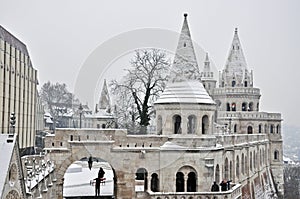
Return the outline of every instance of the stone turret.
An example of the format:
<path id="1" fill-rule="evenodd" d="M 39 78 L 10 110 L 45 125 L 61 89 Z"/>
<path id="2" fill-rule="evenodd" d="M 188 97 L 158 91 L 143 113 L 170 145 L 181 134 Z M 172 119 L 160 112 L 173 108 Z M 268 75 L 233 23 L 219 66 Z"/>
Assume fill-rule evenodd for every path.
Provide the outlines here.
<path id="1" fill-rule="evenodd" d="M 233 39 L 232 44 L 230 48 L 229 53 L 225 67 L 225 69 L 221 72 L 220 79 L 219 83 L 220 83 L 219 87 L 253 87 L 253 76 L 252 71 L 250 72 L 248 71 L 247 66 L 246 60 L 242 49 L 241 43 L 239 39 L 237 27 L 235 30 Z"/>
<path id="2" fill-rule="evenodd" d="M 108 113 L 112 112 L 111 111 L 111 109 L 110 98 L 106 82 L 106 80 L 104 80 L 104 82 L 100 97 L 99 102 L 100 103 L 96 104 L 96 107 L 95 110 L 97 114 L 100 110 L 107 112 Z"/>
<path id="3" fill-rule="evenodd" d="M 208 54 L 207 52 L 205 58 L 203 72 L 201 72 L 201 80 L 208 93 L 211 94 L 212 89 L 216 88 L 216 81 L 214 77 L 214 72 L 211 70 L 209 57 Z"/>
<path id="4" fill-rule="evenodd" d="M 156 112 L 157 122 L 157 130 L 158 134 L 170 135 L 175 134 L 183 134 L 181 135 L 194 134 L 198 135 L 207 134 L 212 134 L 214 112 L 216 108 L 215 103 L 209 95 L 200 80 L 200 75 L 191 37 L 187 21 L 187 14 L 184 14 L 184 20 L 183 25 L 179 39 L 173 65 L 172 64 L 173 69 L 171 72 L 170 79 L 164 91 L 160 97 L 154 104 Z"/>

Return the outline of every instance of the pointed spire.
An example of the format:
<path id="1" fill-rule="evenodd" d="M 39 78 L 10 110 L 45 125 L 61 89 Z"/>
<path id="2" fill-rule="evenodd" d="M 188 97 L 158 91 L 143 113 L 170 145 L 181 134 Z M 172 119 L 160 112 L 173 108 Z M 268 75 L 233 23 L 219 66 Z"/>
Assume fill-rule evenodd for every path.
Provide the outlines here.
<path id="1" fill-rule="evenodd" d="M 200 77 L 199 70 L 195 53 L 187 20 L 187 15 L 185 12 L 184 16 L 184 20 L 179 39 L 175 55 L 174 61 L 172 66 L 172 70 L 170 76 L 171 81 L 182 81 L 188 79 L 200 79 Z"/>
<path id="2" fill-rule="evenodd" d="M 235 28 L 234 36 L 227 60 L 227 62 L 225 68 L 226 72 L 227 72 L 232 75 L 234 74 L 238 75 L 242 75 L 247 68 L 247 65 L 242 48 L 239 38 L 238 34 L 238 30 L 239 29 Z"/>
<path id="3" fill-rule="evenodd" d="M 204 72 L 209 72 L 210 70 L 210 62 L 209 57 L 207 52 L 206 51 L 206 55 L 204 63 Z"/>
<path id="4" fill-rule="evenodd" d="M 110 99 L 107 86 L 106 82 L 106 78 L 104 81 L 103 87 L 102 89 L 100 98 L 99 103 L 99 107 L 97 108 L 102 109 L 103 109 L 107 111 L 109 113 L 111 108 L 110 103 Z"/>

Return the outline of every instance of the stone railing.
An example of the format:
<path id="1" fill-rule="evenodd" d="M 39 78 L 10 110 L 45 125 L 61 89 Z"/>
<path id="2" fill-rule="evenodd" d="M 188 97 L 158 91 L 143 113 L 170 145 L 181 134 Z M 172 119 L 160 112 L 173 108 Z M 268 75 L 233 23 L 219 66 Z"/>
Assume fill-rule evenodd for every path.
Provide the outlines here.
<path id="1" fill-rule="evenodd" d="M 224 147 L 228 146 L 239 145 L 247 143 L 262 142 L 265 140 L 266 140 L 267 136 L 266 134 L 232 134 L 230 135 L 217 135 L 217 143 L 223 146 Z"/>
<path id="2" fill-rule="evenodd" d="M 149 196 L 149 198 L 154 199 L 198 199 L 203 198 L 208 199 L 212 199 L 216 198 L 221 199 L 236 199 L 241 198 L 242 194 L 241 188 L 241 184 L 237 184 L 230 189 L 230 190 L 222 192 L 164 192 L 166 193 L 158 192 L 148 192 Z"/>
<path id="3" fill-rule="evenodd" d="M 237 88 L 218 88 L 214 89 L 212 95 L 216 95 L 229 94 L 251 94 L 260 95 L 260 89 L 256 88 L 241 88 L 235 87 Z"/>
<path id="4" fill-rule="evenodd" d="M 233 118 L 250 119 L 264 119 L 262 120 L 268 119 L 272 119 L 281 120 L 281 114 L 279 113 L 275 113 L 257 112 L 220 112 L 218 113 L 218 117 L 219 119 L 226 118 Z"/>

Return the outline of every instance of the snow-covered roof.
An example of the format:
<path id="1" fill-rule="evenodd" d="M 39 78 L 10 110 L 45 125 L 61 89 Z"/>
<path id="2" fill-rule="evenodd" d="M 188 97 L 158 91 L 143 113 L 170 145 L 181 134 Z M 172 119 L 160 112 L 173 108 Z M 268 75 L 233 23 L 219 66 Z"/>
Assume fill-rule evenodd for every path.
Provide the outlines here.
<path id="1" fill-rule="evenodd" d="M 177 103 L 186 103 L 207 104 L 215 104 L 215 103 L 209 95 L 204 87 L 202 83 L 196 80 L 189 80 L 191 81 L 186 81 L 169 83 L 164 91 L 159 98 L 155 103 L 156 104 Z"/>
<path id="2" fill-rule="evenodd" d="M 186 147 L 180 146 L 169 141 L 166 142 L 160 147 L 163 151 L 164 149 L 167 150 L 175 150 L 186 149 Z"/>
<path id="3" fill-rule="evenodd" d="M 104 119 L 110 118 L 114 118 L 113 114 L 112 113 L 108 113 L 105 109 L 99 109 L 97 113 L 90 115 L 85 115 L 86 118 L 106 118 Z"/>
<path id="4" fill-rule="evenodd" d="M 9 171 L 9 167 L 13 151 L 16 139 L 16 137 L 15 135 L 5 134 L 0 134 L 0 161 L 1 165 L 0 174 L 0 188 L 1 190 L 0 195 L 0 199 L 2 195 L 2 191 L 5 184 L 6 176 L 7 176 Z"/>

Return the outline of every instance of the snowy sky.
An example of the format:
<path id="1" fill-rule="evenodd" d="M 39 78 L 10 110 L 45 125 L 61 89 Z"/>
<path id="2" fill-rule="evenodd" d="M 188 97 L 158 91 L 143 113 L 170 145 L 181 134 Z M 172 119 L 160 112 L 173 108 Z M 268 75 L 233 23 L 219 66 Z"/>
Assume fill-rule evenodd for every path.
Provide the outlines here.
<path id="1" fill-rule="evenodd" d="M 248 65 L 254 72 L 254 84 L 261 89 L 261 111 L 279 112 L 283 114 L 284 124 L 299 126 L 300 110 L 299 106 L 300 96 L 296 81 L 300 76 L 299 56 L 300 50 L 300 1 L 296 0 L 247 0 L 243 1 L 237 0 L 216 1 L 212 0 L 191 1 L 157 0 L 148 1 L 134 0 L 123 1 L 75 0 L 51 0 L 46 1 L 32 0 L 20 1 L 12 0 L 8 1 L 0 0 L 0 24 L 26 44 L 29 50 L 34 67 L 38 70 L 40 86 L 47 81 L 66 83 L 71 91 L 77 90 L 76 86 L 85 91 L 77 95 L 83 102 L 87 102 L 92 107 L 98 97 L 101 78 L 110 78 L 121 73 L 117 70 L 124 66 L 128 57 L 128 52 L 120 46 L 134 43 L 140 47 L 146 47 L 134 40 L 149 40 L 150 34 L 144 34 L 138 35 L 138 30 L 146 30 L 151 27 L 168 34 L 180 31 L 183 20 L 183 13 L 187 12 L 189 24 L 193 40 L 203 49 L 208 52 L 215 65 L 217 70 L 221 70 L 224 66 L 233 36 L 234 28 L 239 27 L 239 34 Z M 96 49 L 106 49 L 105 53 L 111 53 L 110 60 L 106 60 L 109 64 L 96 66 L 88 72 L 78 86 L 78 79 L 85 71 L 83 69 Z M 89 75 L 94 76 L 93 71 L 97 67 L 102 73 L 97 72 L 98 77 L 96 85 L 90 86 Z M 103 75 L 104 68 L 114 68 L 110 73 Z M 128 39 L 127 43 L 123 41 L 118 43 L 120 35 Z M 108 52 L 105 44 L 115 45 Z M 96 55 L 101 63 L 101 50 Z M 170 49 L 176 47 L 176 41 L 173 45 L 167 44 Z M 129 32 L 129 36 L 125 34 Z"/>

